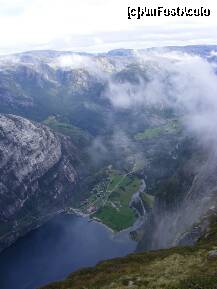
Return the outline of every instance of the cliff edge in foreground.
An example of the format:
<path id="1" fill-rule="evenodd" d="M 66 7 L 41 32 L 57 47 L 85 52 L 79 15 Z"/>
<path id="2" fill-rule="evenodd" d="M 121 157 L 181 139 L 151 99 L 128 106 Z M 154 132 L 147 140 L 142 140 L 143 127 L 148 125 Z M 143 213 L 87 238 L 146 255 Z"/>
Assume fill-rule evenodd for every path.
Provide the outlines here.
<path id="1" fill-rule="evenodd" d="M 87 268 L 71 274 L 65 281 L 59 282 L 43 287 L 43 289 L 125 289 L 129 288 L 136 289 L 217 289 L 217 225 L 216 216 L 214 216 L 210 226 L 205 233 L 203 237 L 199 240 L 195 246 L 189 247 L 179 247 L 163 250 L 132 254 L 124 258 L 120 258 L 107 261 L 100 263 L 94 268 Z"/>

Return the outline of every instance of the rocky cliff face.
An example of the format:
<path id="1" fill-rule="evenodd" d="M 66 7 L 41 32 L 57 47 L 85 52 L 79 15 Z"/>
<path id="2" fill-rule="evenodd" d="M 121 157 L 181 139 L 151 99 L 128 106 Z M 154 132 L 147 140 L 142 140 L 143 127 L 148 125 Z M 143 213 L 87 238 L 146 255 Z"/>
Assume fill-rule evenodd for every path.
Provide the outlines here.
<path id="1" fill-rule="evenodd" d="M 183 239 L 182 235 L 188 230 L 211 208 L 216 189 L 216 169 L 213 155 L 209 160 L 201 161 L 195 142 L 185 151 L 184 145 L 189 139 L 199 137 L 197 140 L 200 144 L 211 141 L 207 134 L 214 135 L 214 126 L 217 108 L 216 101 L 212 98 L 217 94 L 216 77 L 216 58 L 212 52 L 216 50 L 216 46 L 179 47 L 167 48 L 165 52 L 155 49 L 142 51 L 120 50 L 100 55 L 90 55 L 65 52 L 39 51 L 0 57 L 0 113 L 10 113 L 45 123 L 55 130 L 70 137 L 78 145 L 88 176 L 82 180 L 82 194 L 84 199 L 106 177 L 107 167 L 111 166 L 123 174 L 134 169 L 136 177 L 145 180 L 148 193 L 154 201 L 154 205 L 144 198 L 144 202 L 147 207 L 149 223 L 145 223 L 145 236 L 151 236 L 142 242 L 142 249 L 150 249 L 169 246 Z M 1 223 L 0 234 L 4 243 L 6 233 L 13 231 L 15 235 L 22 228 L 30 227 L 43 217 L 57 211 L 77 198 L 74 187 L 77 182 L 78 163 L 75 157 L 75 148 L 68 138 L 58 136 L 45 127 L 17 117 L 1 116 L 2 131 L 0 141 L 2 152 L 0 170 L 1 175 L 0 216 Z"/>
<path id="2" fill-rule="evenodd" d="M 215 150 L 211 149 L 209 152 L 198 149 L 194 146 L 195 151 L 190 147 L 191 154 L 187 154 L 187 158 L 182 154 L 182 161 L 174 174 L 159 186 L 159 193 L 156 197 L 155 206 L 147 219 L 142 232 L 143 236 L 138 245 L 138 250 L 155 250 L 161 248 L 166 248 L 179 245 L 192 245 L 199 239 L 209 225 L 211 216 L 215 215 L 217 211 L 217 202 L 216 198 L 217 186 L 216 176 L 217 172 L 216 160 L 217 156 Z"/>
<path id="3" fill-rule="evenodd" d="M 18 116 L 1 114 L 0 117 L 0 250 L 7 246 L 21 235 L 37 225 L 42 221 L 59 210 L 63 209 L 69 201 L 73 203 L 75 199 L 75 189 L 78 181 L 76 149 L 71 142 L 65 137 L 57 135 L 44 125 L 38 124 Z"/>

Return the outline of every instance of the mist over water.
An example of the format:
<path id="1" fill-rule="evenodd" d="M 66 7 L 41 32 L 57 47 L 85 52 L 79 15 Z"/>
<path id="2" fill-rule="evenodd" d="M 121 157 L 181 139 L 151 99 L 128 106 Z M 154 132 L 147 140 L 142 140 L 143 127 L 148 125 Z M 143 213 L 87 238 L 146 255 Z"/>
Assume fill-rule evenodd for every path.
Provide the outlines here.
<path id="1" fill-rule="evenodd" d="M 0 256 L 0 289 L 33 289 L 46 284 L 50 282 L 63 279 L 69 274 L 77 269 L 94 265 L 103 260 L 125 255 L 133 251 L 136 245 L 134 241 L 129 240 L 128 235 L 115 236 L 105 227 L 98 223 L 92 222 L 88 222 L 88 219 L 79 217 L 72 215 L 62 215 L 56 217 L 45 225 L 22 238 L 9 248 L 4 251 Z"/>

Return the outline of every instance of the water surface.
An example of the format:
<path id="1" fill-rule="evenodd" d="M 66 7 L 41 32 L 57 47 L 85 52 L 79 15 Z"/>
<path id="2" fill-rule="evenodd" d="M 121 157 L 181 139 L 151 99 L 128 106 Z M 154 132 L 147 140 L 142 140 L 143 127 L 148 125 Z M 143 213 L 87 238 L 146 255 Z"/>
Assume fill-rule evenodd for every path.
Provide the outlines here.
<path id="1" fill-rule="evenodd" d="M 135 242 L 129 239 L 128 234 L 124 233 L 114 236 L 106 227 L 99 223 L 93 222 L 88 222 L 88 219 L 72 215 L 59 215 L 38 229 L 33 231 L 17 241 L 14 245 L 4 251 L 0 256 L 0 289 L 34 289 L 47 283 L 65 278 L 70 273 L 80 268 L 94 265 L 102 260 L 125 255 L 133 251 L 136 246 Z"/>

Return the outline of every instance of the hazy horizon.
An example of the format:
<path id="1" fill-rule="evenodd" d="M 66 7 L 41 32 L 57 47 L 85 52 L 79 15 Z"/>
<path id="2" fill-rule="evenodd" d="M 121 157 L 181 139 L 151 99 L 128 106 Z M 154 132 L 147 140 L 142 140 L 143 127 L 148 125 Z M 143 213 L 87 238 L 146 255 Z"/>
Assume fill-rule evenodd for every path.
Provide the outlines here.
<path id="1" fill-rule="evenodd" d="M 204 46 L 208 46 L 206 47 L 213 46 L 217 46 L 217 43 L 213 43 L 203 44 L 200 43 L 196 44 L 186 44 L 188 43 L 182 45 L 178 45 L 158 46 L 154 46 L 137 48 L 129 47 L 130 48 L 121 47 L 117 47 L 119 48 L 105 50 L 93 52 L 94 51 L 90 52 L 86 50 L 80 51 L 65 49 L 41 49 L 25 50 L 16 52 L 0 54 L 0 56 L 6 56 L 19 54 L 26 53 L 49 51 L 56 52 L 62 52 L 77 53 L 81 53 L 93 55 L 108 53 L 112 51 L 125 50 L 139 51 L 151 49 L 163 49 L 175 47 L 179 47 Z"/>
<path id="2" fill-rule="evenodd" d="M 1 41 L 0 50 L 1 55 L 34 50 L 67 50 L 80 52 L 85 51 L 91 53 L 104 52 L 122 47 L 138 49 L 151 47 L 178 46 L 216 43 L 217 35 L 217 26 L 216 19 L 217 9 L 216 4 L 212 1 L 201 2 L 194 0 L 190 2 L 177 0 L 158 1 L 154 2 L 150 0 L 144 2 L 140 0 L 121 0 L 117 1 L 113 0 L 106 2 L 102 0 L 82 0 L 78 2 L 65 0 L 0 0 L 0 26 L 3 27 L 0 32 Z M 152 7 L 163 6 L 168 8 L 181 7 L 186 6 L 194 9 L 202 6 L 211 10 L 211 15 L 208 17 L 168 17 L 164 16 L 160 17 L 145 17 L 142 19 L 128 19 L 128 7 L 136 7 L 143 6 Z"/>

